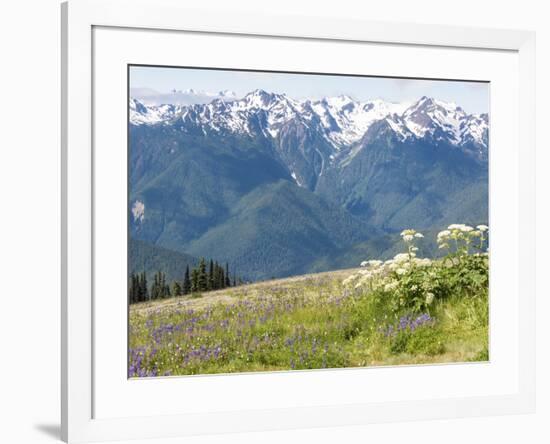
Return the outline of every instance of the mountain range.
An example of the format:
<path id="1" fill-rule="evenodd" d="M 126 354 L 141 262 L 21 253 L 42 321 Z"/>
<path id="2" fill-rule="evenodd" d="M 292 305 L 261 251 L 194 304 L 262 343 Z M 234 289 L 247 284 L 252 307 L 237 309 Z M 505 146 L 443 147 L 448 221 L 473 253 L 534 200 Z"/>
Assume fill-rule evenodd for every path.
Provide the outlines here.
<path id="1" fill-rule="evenodd" d="M 352 266 L 364 258 L 388 256 L 396 249 L 397 233 L 406 228 L 433 231 L 455 222 L 486 223 L 488 219 L 488 151 L 489 123 L 487 114 L 469 114 L 457 105 L 426 97 L 410 103 L 392 103 L 379 100 L 361 102 L 344 95 L 316 100 L 296 100 L 286 95 L 256 90 L 239 99 L 233 94 L 221 95 L 208 103 L 185 105 L 147 105 L 135 98 L 130 99 L 129 130 L 130 236 L 147 244 L 194 257 L 205 256 L 233 264 L 239 274 L 253 280 Z M 434 255 L 434 246 L 427 242 L 424 246 L 426 254 Z"/>

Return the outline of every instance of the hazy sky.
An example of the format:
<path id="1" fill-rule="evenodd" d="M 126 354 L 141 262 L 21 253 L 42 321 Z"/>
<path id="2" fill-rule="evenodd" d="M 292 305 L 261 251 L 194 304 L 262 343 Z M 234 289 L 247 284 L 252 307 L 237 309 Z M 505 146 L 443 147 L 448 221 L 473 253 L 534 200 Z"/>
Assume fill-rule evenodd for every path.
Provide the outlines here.
<path id="1" fill-rule="evenodd" d="M 130 68 L 130 87 L 135 96 L 147 95 L 151 102 L 169 103 L 170 91 L 191 89 L 213 93 L 223 90 L 234 91 L 238 98 L 255 89 L 263 89 L 269 92 L 284 93 L 296 99 L 310 98 L 314 99 L 345 94 L 362 101 L 379 98 L 391 102 L 413 101 L 425 96 L 456 103 L 469 113 L 481 113 L 489 111 L 489 84 L 473 82 L 364 77 L 278 73 L 156 67 L 135 67 Z"/>

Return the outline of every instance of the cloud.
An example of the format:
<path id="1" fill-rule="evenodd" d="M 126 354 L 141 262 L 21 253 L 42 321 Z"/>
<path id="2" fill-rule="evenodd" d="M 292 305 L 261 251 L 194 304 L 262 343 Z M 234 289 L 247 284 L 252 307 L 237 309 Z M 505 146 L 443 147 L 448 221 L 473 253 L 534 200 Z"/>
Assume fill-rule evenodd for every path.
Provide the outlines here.
<path id="1" fill-rule="evenodd" d="M 216 99 L 234 100 L 238 98 L 233 92 L 227 90 L 213 93 L 202 91 L 187 90 L 185 91 L 174 90 L 169 93 L 161 93 L 149 88 L 131 88 L 130 93 L 131 97 L 135 98 L 148 105 L 161 105 L 165 104 L 182 105 L 202 104 L 211 102 Z"/>

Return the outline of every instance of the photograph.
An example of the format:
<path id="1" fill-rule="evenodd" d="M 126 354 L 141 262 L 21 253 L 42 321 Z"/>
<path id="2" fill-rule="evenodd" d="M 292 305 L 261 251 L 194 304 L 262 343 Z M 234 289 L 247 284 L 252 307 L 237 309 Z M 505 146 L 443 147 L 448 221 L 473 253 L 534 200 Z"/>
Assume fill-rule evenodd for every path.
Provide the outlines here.
<path id="1" fill-rule="evenodd" d="M 136 378 L 390 366 L 489 362 L 489 174 L 490 82 L 481 81 L 173 66 L 127 65 L 127 151 L 128 378 Z"/>

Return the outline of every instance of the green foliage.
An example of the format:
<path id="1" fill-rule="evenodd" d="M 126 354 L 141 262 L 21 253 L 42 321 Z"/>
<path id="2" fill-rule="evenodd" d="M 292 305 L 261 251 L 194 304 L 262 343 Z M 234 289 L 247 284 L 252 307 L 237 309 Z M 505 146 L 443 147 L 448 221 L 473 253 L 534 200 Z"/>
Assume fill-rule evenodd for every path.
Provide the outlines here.
<path id="1" fill-rule="evenodd" d="M 203 292 L 198 287 L 208 286 L 207 260 L 202 259 L 191 273 L 192 298 L 177 303 L 161 302 L 143 306 L 137 305 L 130 308 L 130 376 L 174 375 L 272 370 L 304 369 L 488 360 L 489 299 L 488 294 L 488 257 L 486 253 L 470 252 L 471 240 L 480 238 L 479 232 L 486 233 L 486 226 L 479 226 L 477 230 L 462 225 L 438 234 L 438 242 L 442 245 L 455 236 L 455 248 L 440 260 L 420 259 L 416 257 L 417 245 L 424 236 L 414 230 L 403 230 L 406 251 L 385 262 L 374 260 L 364 262 L 361 271 L 342 280 L 342 272 L 337 272 L 226 289 L 223 298 Z M 223 268 L 212 261 L 212 278 Z M 157 275 L 154 282 L 162 282 L 162 274 Z"/>
<path id="2" fill-rule="evenodd" d="M 406 353 L 414 355 L 415 354 L 422 354 L 428 356 L 434 356 L 443 354 L 445 350 L 444 338 L 442 338 L 440 332 L 430 327 L 422 327 L 417 329 L 413 332 L 409 330 L 400 332 L 394 337 L 390 338 L 390 350 L 392 354 L 397 354 Z"/>
<path id="3" fill-rule="evenodd" d="M 151 299 L 153 300 L 166 298 L 170 296 L 170 289 L 166 281 L 166 276 L 162 271 L 158 271 L 154 276 L 154 281 L 150 290 Z"/>
<path id="4" fill-rule="evenodd" d="M 489 259 L 487 254 L 483 253 L 487 227 L 481 224 L 477 230 L 467 225 L 456 224 L 437 234 L 437 241 L 441 248 L 449 252 L 441 260 L 418 259 L 415 253 L 419 250 L 415 243 L 425 237 L 411 228 L 400 233 L 406 245 L 406 252 L 398 254 L 392 259 L 386 261 L 372 260 L 363 263 L 364 269 L 346 280 L 346 284 L 358 287 L 366 287 L 373 292 L 373 296 L 385 300 L 395 313 L 404 310 L 409 310 L 413 312 L 432 311 L 434 303 L 453 296 L 476 297 L 487 292 L 489 279 Z M 478 252 L 471 254 L 472 248 L 477 248 Z M 452 241 L 455 249 L 449 248 Z"/>
<path id="5" fill-rule="evenodd" d="M 189 266 L 187 266 L 186 269 L 185 273 L 182 287 L 182 291 L 184 295 L 189 294 L 191 291 L 191 286 L 192 286 L 191 282 Z"/>
<path id="6" fill-rule="evenodd" d="M 175 281 L 172 284 L 172 286 L 171 295 L 177 297 L 177 296 L 181 296 L 183 294 L 182 292 L 182 288 L 179 282 Z"/>
<path id="7" fill-rule="evenodd" d="M 143 272 L 138 274 L 131 273 L 129 280 L 128 290 L 129 302 L 132 303 L 143 302 L 149 300 L 149 293 L 147 285 L 147 279 L 146 274 L 147 273 Z"/>
<path id="8" fill-rule="evenodd" d="M 198 265 L 190 271 L 189 265 L 186 266 L 183 281 L 179 281 L 175 280 L 169 285 L 164 272 L 159 270 L 154 275 L 154 280 L 150 290 L 147 287 L 147 272 L 142 272 L 139 274 L 131 273 L 129 280 L 129 299 L 130 303 L 134 303 L 166 298 L 192 294 L 192 297 L 200 297 L 200 292 L 214 291 L 225 288 L 231 284 L 230 276 L 217 261 L 209 260 L 208 273 L 206 269 L 206 260 L 201 258 Z M 235 282 L 242 284 L 242 280 L 235 278 Z M 226 263 L 226 271 L 230 268 Z"/>

